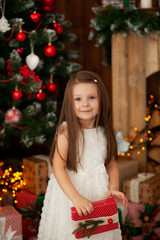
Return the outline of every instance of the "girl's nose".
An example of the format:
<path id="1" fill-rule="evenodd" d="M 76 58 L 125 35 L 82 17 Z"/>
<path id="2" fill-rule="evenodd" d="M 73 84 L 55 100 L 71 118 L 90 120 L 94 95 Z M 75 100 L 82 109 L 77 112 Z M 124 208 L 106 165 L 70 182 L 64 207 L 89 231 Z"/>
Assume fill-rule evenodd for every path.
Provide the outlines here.
<path id="1" fill-rule="evenodd" d="M 89 104 L 88 100 L 86 99 L 84 99 L 83 102 L 83 106 L 88 106 Z"/>

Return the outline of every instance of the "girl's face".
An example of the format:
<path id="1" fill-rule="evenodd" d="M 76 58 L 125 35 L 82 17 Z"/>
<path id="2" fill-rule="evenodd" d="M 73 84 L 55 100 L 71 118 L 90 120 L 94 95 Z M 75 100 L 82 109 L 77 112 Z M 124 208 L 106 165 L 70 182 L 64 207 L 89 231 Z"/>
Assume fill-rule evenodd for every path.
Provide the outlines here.
<path id="1" fill-rule="evenodd" d="M 72 91 L 73 101 L 74 111 L 83 129 L 84 128 L 93 128 L 94 126 L 95 120 L 97 115 L 99 111 L 99 98 L 96 85 L 91 83 L 78 83 L 73 86 Z"/>

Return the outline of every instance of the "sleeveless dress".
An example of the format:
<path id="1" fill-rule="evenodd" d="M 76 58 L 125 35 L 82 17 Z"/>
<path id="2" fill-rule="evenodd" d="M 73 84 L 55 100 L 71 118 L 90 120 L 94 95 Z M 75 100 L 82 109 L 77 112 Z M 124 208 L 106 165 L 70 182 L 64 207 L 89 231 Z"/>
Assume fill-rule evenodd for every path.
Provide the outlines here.
<path id="1" fill-rule="evenodd" d="M 80 140 L 79 151 L 81 155 L 81 162 L 78 166 L 78 170 L 77 173 L 67 170 L 67 172 L 73 184 L 80 194 L 90 200 L 91 202 L 105 199 L 108 191 L 109 182 L 108 181 L 108 175 L 105 168 L 104 164 L 104 160 L 106 156 L 106 140 L 103 133 L 103 128 L 99 127 L 96 129 L 83 129 L 85 142 L 84 146 L 84 150 L 82 153 L 82 145 Z M 44 203 L 42 210 L 41 218 L 39 227 L 38 240 L 76 240 L 75 236 L 72 234 L 71 213 L 70 209 L 73 205 L 72 203 L 64 193 L 59 186 L 53 174 L 51 174 L 46 193 Z M 108 232 L 93 235 L 89 238 L 92 240 L 121 240 L 121 233 L 120 229 L 116 229 Z"/>

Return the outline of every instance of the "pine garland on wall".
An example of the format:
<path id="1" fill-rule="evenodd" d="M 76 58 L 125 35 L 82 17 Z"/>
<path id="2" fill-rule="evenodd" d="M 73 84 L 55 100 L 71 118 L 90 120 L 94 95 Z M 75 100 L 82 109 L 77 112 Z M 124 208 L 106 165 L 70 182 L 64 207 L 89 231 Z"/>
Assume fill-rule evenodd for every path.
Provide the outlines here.
<path id="1" fill-rule="evenodd" d="M 135 6 L 124 7 L 123 5 L 116 7 L 109 5 L 105 6 L 101 6 L 92 8 L 92 9 L 96 16 L 95 18 L 91 19 L 90 23 L 91 29 L 88 39 L 91 40 L 96 39 L 96 47 L 103 45 L 106 53 L 106 59 L 105 64 L 111 64 L 111 38 L 118 33 L 121 33 L 125 38 L 130 30 L 133 34 L 137 34 L 141 37 L 143 37 L 150 33 L 154 31 L 158 34 L 160 33 L 160 15 L 159 10 L 151 14 L 136 8 Z"/>

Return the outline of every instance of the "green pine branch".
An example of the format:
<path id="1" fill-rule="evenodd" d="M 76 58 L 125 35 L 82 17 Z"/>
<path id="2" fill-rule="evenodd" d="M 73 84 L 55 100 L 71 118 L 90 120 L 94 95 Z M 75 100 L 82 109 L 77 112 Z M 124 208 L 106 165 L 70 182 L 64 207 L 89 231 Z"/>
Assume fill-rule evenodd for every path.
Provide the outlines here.
<path id="1" fill-rule="evenodd" d="M 93 233 L 99 224 L 101 224 L 105 222 L 102 220 L 85 220 L 85 221 L 84 223 L 80 222 L 78 225 L 77 229 L 76 229 L 71 233 L 74 234 L 78 232 L 78 231 L 83 230 L 82 238 L 83 237 L 84 239 L 86 232 L 87 228 L 91 228 L 87 236 L 87 238 L 91 238 L 90 237 Z"/>

